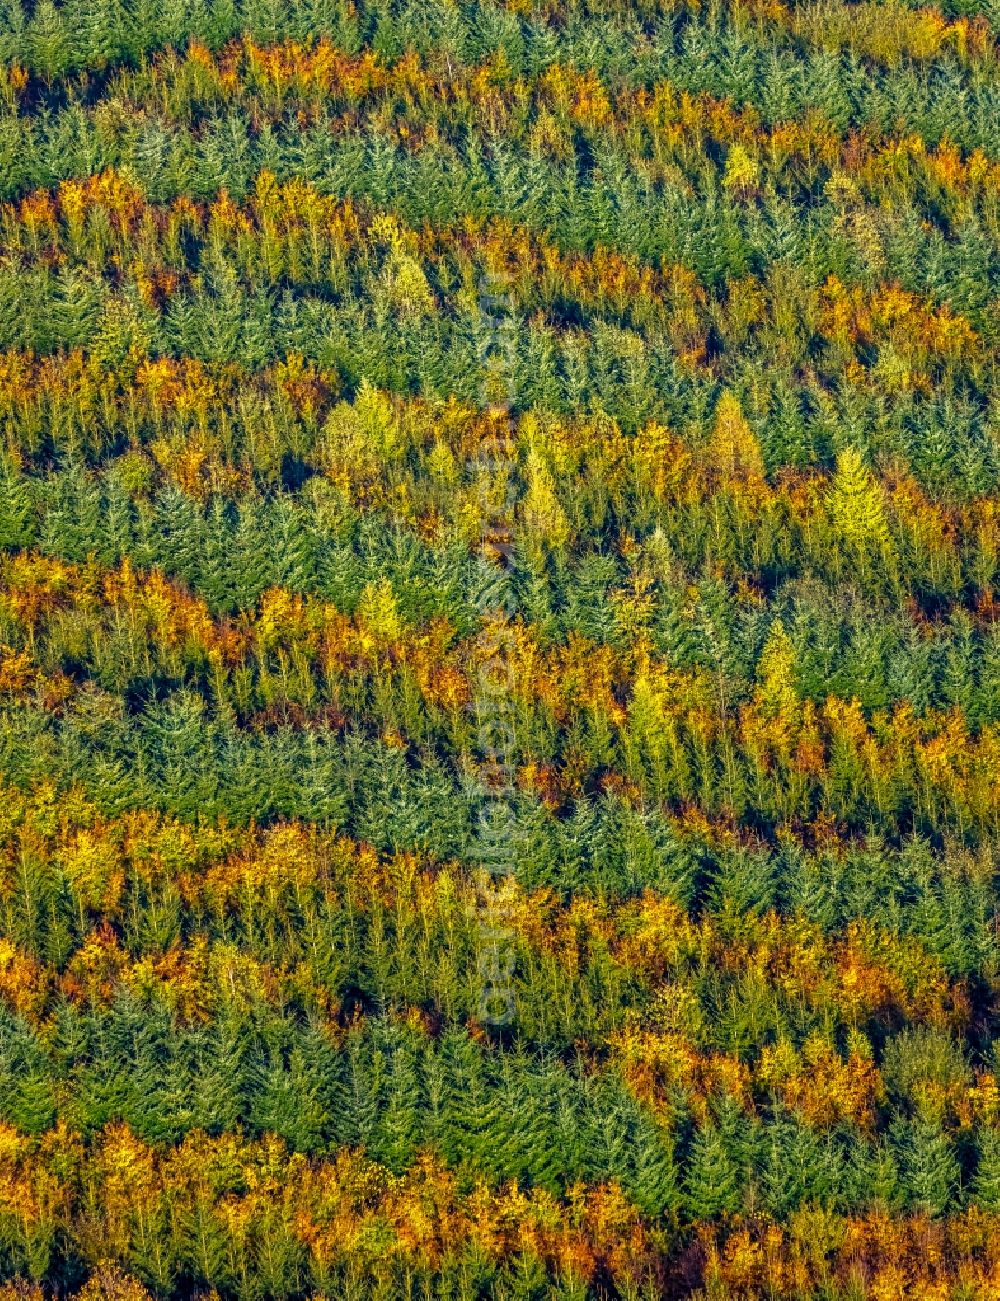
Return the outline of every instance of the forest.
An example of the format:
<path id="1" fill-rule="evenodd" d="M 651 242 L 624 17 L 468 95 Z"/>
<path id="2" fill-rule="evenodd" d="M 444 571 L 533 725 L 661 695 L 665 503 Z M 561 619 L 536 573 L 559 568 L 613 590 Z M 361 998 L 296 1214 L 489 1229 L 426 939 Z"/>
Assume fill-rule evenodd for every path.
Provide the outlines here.
<path id="1" fill-rule="evenodd" d="M 1000 1281 L 1000 7 L 982 0 L 0 0 L 0 1301 L 996 1301 Z"/>

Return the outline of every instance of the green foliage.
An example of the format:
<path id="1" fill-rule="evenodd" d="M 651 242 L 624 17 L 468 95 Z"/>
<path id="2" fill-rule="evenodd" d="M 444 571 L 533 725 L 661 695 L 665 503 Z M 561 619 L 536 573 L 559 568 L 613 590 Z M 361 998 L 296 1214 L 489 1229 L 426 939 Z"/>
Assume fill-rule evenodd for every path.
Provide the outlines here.
<path id="1" fill-rule="evenodd" d="M 805 6 L 533 4 L 399 0 L 11 0 L 0 8 L 0 1288 L 111 1298 L 419 1298 L 849 1296 L 913 1286 L 988 1291 L 997 1252 L 969 1228 L 1000 1212 L 995 1023 L 1000 667 L 997 398 L 996 14 L 969 2 Z"/>

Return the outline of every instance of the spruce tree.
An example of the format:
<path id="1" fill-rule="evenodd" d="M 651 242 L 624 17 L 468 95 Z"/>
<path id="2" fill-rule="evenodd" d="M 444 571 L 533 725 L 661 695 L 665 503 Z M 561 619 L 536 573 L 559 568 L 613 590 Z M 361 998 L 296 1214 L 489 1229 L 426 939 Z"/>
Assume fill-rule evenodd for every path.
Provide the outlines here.
<path id="1" fill-rule="evenodd" d="M 6 454 L 0 457 L 0 548 L 7 550 L 17 550 L 27 548 L 34 542 L 37 531 L 37 516 L 32 494 L 27 480 L 20 472 L 15 462 Z"/>
<path id="2" fill-rule="evenodd" d="M 56 1099 L 52 1079 L 44 1068 L 25 1074 L 18 1073 L 16 1084 L 11 1078 L 6 1081 L 7 1098 L 3 1111 L 5 1119 L 21 1132 L 31 1135 L 41 1134 L 52 1127 L 57 1115 Z"/>
<path id="3" fill-rule="evenodd" d="M 192 1041 L 191 1088 L 192 1126 L 212 1135 L 230 1132 L 245 1119 L 245 1099 L 247 1064 L 246 1030 L 239 1024 L 237 1007 L 224 1009 L 211 1025 L 197 1032 Z"/>
<path id="4" fill-rule="evenodd" d="M 320 1091 L 322 1081 L 308 1070 L 301 1048 L 296 1045 L 287 1053 L 287 1064 L 280 1052 L 273 1052 L 268 1063 L 261 1069 L 259 1085 L 254 1094 L 251 1117 L 254 1124 L 261 1132 L 278 1134 L 294 1150 L 312 1154 L 322 1149 L 327 1116 L 321 1102 Z"/>
<path id="5" fill-rule="evenodd" d="M 726 1137 L 718 1124 L 710 1120 L 696 1128 L 688 1160 L 684 1183 L 684 1205 L 689 1220 L 698 1221 L 733 1215 L 739 1210 L 742 1202 L 744 1179 L 740 1166 Z"/>
<path id="6" fill-rule="evenodd" d="M 913 1208 L 931 1217 L 937 1217 L 953 1206 L 958 1191 L 961 1171 L 951 1140 L 936 1121 L 927 1119 L 911 1121 L 899 1120 L 893 1125 L 892 1138 L 900 1156 L 908 1199 Z"/>
<path id="7" fill-rule="evenodd" d="M 805 1205 L 818 1204 L 828 1207 L 836 1206 L 843 1194 L 843 1170 L 841 1156 L 836 1146 L 827 1138 L 822 1137 L 792 1115 L 781 1117 L 768 1127 L 767 1148 L 762 1175 L 762 1188 L 768 1210 L 777 1219 L 782 1219 Z"/>
<path id="8" fill-rule="evenodd" d="M 682 1202 L 678 1186 L 678 1172 L 675 1160 L 673 1135 L 646 1113 L 640 1112 L 633 1135 L 633 1166 L 627 1186 L 631 1196 L 643 1212 L 654 1219 L 675 1214 Z M 685 1189 L 685 1200 L 689 1205 L 690 1189 Z"/>
<path id="9" fill-rule="evenodd" d="M 991 1213 L 1000 1213 L 1000 1131 L 992 1127 L 983 1126 L 978 1132 L 976 1138 L 977 1161 L 972 1186 L 972 1198 L 976 1205 Z"/>
<path id="10" fill-rule="evenodd" d="M 860 1212 L 888 1215 L 897 1214 L 905 1204 L 905 1193 L 895 1152 L 882 1136 L 869 1141 L 857 1139 L 850 1150 L 846 1164 L 848 1182 L 846 1191 L 849 1204 Z"/>
<path id="11" fill-rule="evenodd" d="M 422 1102 L 417 1057 L 412 1044 L 405 1033 L 386 1034 L 387 1048 L 385 1102 L 380 1118 L 377 1141 L 373 1145 L 373 1155 L 396 1173 L 402 1173 L 410 1166 L 422 1141 L 423 1129 L 421 1122 Z"/>

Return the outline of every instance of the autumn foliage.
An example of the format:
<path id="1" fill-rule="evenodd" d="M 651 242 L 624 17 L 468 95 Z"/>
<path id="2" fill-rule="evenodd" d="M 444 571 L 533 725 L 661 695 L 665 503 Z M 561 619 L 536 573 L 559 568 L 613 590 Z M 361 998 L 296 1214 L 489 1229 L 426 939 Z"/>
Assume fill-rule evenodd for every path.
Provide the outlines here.
<path id="1" fill-rule="evenodd" d="M 13 1 L 0 7 L 0 1301 L 691 1299 L 695 1301 L 990 1301 L 1000 1294 L 999 868 L 1000 860 L 1000 235 L 996 9 L 975 0 L 881 2 L 450 0 Z"/>

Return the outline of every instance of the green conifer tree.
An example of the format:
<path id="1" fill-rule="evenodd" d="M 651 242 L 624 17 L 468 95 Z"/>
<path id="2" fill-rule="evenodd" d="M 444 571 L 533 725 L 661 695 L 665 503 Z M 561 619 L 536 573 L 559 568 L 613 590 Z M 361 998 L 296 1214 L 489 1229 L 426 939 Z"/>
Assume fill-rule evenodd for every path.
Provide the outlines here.
<path id="1" fill-rule="evenodd" d="M 710 1119 L 695 1131 L 684 1181 L 684 1202 L 687 1215 L 693 1222 L 736 1214 L 742 1204 L 744 1178 L 739 1161 L 722 1127 Z"/>
<path id="2" fill-rule="evenodd" d="M 911 1121 L 899 1120 L 893 1127 L 893 1140 L 900 1155 L 905 1185 L 910 1204 L 917 1210 L 932 1217 L 940 1216 L 953 1205 L 958 1191 L 961 1171 L 951 1140 L 938 1123 L 929 1119 Z"/>
<path id="3" fill-rule="evenodd" d="M 1000 1213 L 1000 1131 L 992 1127 L 983 1127 L 978 1132 L 976 1138 L 977 1160 L 972 1187 L 972 1198 L 976 1205 L 991 1213 Z"/>

